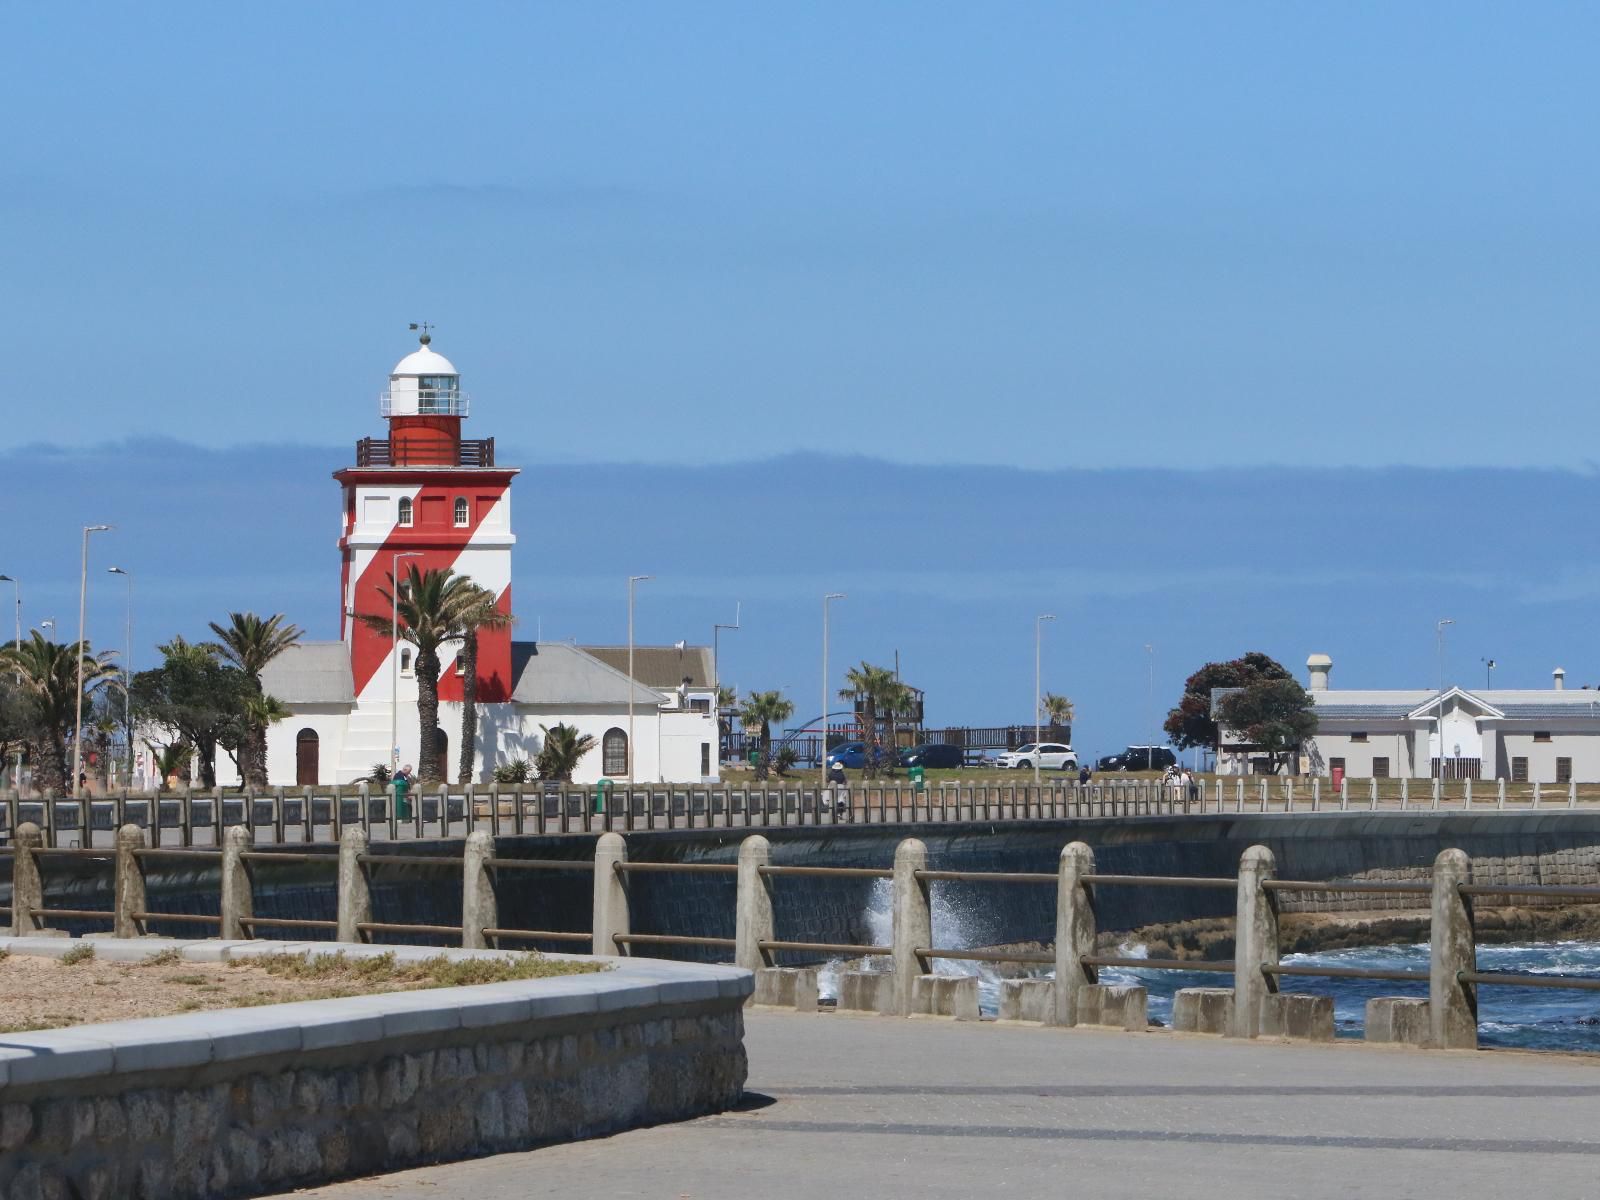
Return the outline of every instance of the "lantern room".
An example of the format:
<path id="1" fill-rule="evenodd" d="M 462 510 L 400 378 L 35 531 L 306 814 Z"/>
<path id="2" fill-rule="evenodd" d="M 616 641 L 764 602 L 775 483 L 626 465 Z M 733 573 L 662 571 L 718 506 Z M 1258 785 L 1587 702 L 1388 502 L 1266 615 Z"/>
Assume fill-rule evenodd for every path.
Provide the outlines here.
<path id="1" fill-rule="evenodd" d="M 419 348 L 401 359 L 390 373 L 388 389 L 380 395 L 380 414 L 389 421 L 390 431 L 387 447 L 388 466 L 463 466 L 460 422 L 468 415 L 469 397 L 461 391 L 459 373 L 449 360 L 431 349 L 431 337 L 425 325 L 419 336 Z"/>

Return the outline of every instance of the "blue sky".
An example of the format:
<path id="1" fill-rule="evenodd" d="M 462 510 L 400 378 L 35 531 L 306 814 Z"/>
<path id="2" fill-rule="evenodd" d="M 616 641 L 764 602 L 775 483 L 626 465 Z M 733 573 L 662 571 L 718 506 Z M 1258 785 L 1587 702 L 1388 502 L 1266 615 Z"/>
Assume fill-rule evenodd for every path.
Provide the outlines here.
<path id="1" fill-rule="evenodd" d="M 0 447 L 8 507 L 0 529 L 0 570 L 24 577 L 30 617 L 73 617 L 79 524 L 117 521 L 96 555 L 139 567 L 139 628 L 153 641 L 235 607 L 285 611 L 319 637 L 336 628 L 335 469 L 356 437 L 382 432 L 375 400 L 414 320 L 429 319 L 475 400 L 469 436 L 493 436 L 526 471 L 517 486 L 519 634 L 621 640 L 625 575 L 654 572 L 641 638 L 700 640 L 743 599 L 747 630 L 729 639 L 726 675 L 744 687 L 788 687 L 810 716 L 820 593 L 841 589 L 835 661 L 901 657 L 940 720 L 1027 720 L 1034 613 L 1054 610 L 1046 682 L 1081 701 L 1080 746 L 1108 750 L 1148 727 L 1144 644 L 1155 643 L 1161 703 L 1197 663 L 1259 647 L 1297 665 L 1324 649 L 1343 685 L 1420 686 L 1434 679 L 1433 620 L 1453 615 L 1453 675 L 1471 682 L 1481 656 L 1500 657 L 1499 683 L 1542 686 L 1560 662 L 1574 684 L 1594 679 L 1593 409 L 1597 371 L 1599 9 L 1567 4 L 861 5 L 59 5 L 9 9 L 0 182 L 0 330 L 15 372 Z M 89 627 L 97 642 L 121 641 L 116 587 L 94 592 Z"/>
<path id="2" fill-rule="evenodd" d="M 51 402 L 11 405 L 6 436 L 15 443 L 165 434 L 212 446 L 263 436 L 336 446 L 369 429 L 384 369 L 405 350 L 405 322 L 431 319 L 495 433 L 553 461 L 733 461 L 793 450 L 876 453 L 899 461 L 1196 465 L 1271 462 L 1579 465 L 1588 440 L 1549 433 L 1587 418 L 1595 386 L 1596 199 L 1599 13 L 1591 5 L 1088 5 L 284 5 L 58 5 L 9 10 L 6 150 L 0 164 L 4 336 Z"/>

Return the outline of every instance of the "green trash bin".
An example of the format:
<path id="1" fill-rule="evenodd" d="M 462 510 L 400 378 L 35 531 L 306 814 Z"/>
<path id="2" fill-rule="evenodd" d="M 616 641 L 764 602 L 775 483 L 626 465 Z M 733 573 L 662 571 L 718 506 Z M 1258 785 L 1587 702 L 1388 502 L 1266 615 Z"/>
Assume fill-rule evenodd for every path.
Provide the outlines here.
<path id="1" fill-rule="evenodd" d="M 613 784 L 609 778 L 602 777 L 597 782 L 594 797 L 594 807 L 593 811 L 595 815 L 603 815 L 606 810 L 609 797 Z"/>
<path id="2" fill-rule="evenodd" d="M 409 820 L 411 815 L 407 796 L 409 781 L 403 776 L 396 776 L 392 782 L 396 815 L 398 820 Z"/>
<path id="3" fill-rule="evenodd" d="M 925 769 L 919 765 L 912 765 L 907 772 L 914 792 L 920 793 L 925 792 Z"/>

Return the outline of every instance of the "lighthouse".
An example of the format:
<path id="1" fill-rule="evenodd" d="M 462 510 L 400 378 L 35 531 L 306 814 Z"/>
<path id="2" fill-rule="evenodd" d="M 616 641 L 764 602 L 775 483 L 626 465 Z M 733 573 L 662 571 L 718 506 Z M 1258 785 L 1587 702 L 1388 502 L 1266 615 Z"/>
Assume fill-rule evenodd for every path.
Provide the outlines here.
<path id="1" fill-rule="evenodd" d="M 348 648 L 357 711 L 384 717 L 370 730 L 351 728 L 343 758 L 388 761 L 388 723 L 392 678 L 403 681 L 404 699 L 415 699 L 414 648 L 368 626 L 357 614 L 390 615 L 388 592 L 392 572 L 404 580 L 413 566 L 420 570 L 454 570 L 495 595 L 501 612 L 511 612 L 511 554 L 516 541 L 511 526 L 510 485 L 517 470 L 496 465 L 494 439 L 473 440 L 461 436 L 471 406 L 455 365 L 432 348 L 430 331 L 422 326 L 418 348 L 396 363 L 379 398 L 379 415 L 388 423 L 387 438 L 362 438 L 356 445 L 355 464 L 333 474 L 342 487 L 343 513 L 341 539 L 342 637 Z M 479 633 L 476 699 L 484 704 L 508 701 L 512 690 L 511 630 L 507 627 Z M 440 700 L 461 700 L 463 680 L 455 660 L 458 644 L 441 646 Z"/>
<path id="2" fill-rule="evenodd" d="M 303 640 L 278 654 L 262 672 L 262 685 L 291 715 L 268 726 L 268 781 L 305 787 L 368 780 L 398 752 L 400 762 L 422 763 L 416 647 L 391 636 L 390 578 L 417 570 L 453 571 L 492 593 L 501 612 L 510 616 L 512 535 L 510 486 L 518 470 L 496 464 L 495 440 L 463 437 L 471 406 L 455 365 L 435 349 L 424 325 L 416 348 L 392 367 L 377 406 L 387 434 L 362 438 L 355 445 L 354 464 L 333 473 L 341 488 L 339 640 Z M 479 631 L 475 721 L 468 728 L 459 642 L 441 644 L 435 751 L 440 768 L 453 783 L 486 782 L 498 766 L 536 757 L 549 730 L 565 725 L 592 747 L 573 768 L 578 783 L 631 776 L 638 781 L 713 783 L 719 779 L 717 689 L 710 647 L 678 643 L 663 646 L 513 641 L 510 627 Z M 455 769 L 468 742 L 476 749 L 469 766 Z"/>

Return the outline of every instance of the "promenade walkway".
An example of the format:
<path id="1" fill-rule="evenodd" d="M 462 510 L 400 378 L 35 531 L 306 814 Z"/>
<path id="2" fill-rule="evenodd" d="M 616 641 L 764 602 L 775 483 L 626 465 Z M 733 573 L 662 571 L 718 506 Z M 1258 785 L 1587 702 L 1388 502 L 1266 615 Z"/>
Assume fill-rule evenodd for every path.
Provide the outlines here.
<path id="1" fill-rule="evenodd" d="M 759 1011 L 748 1017 L 749 1091 L 761 1094 L 745 1111 L 593 1141 L 408 1172 L 294 1193 L 331 1200 L 509 1200 L 514 1197 L 663 1197 L 672 1200 L 840 1200 L 853 1196 L 935 1198 L 1070 1196 L 1097 1200 L 1406 1197 L 1477 1198 L 1527 1195 L 1552 1200 L 1600 1195 L 1600 1058 L 1489 1052 L 1433 1052 L 1360 1046 L 1245 1043 L 1156 1031 L 1145 1035 L 833 1014 L 809 1016 Z"/>

